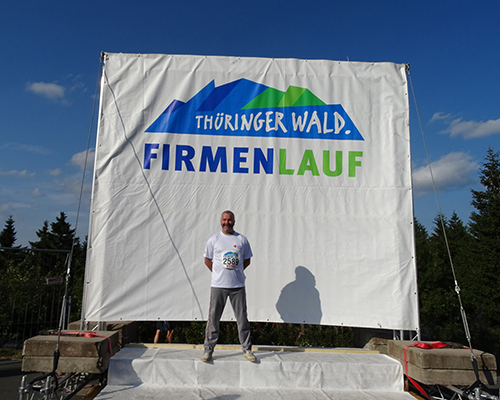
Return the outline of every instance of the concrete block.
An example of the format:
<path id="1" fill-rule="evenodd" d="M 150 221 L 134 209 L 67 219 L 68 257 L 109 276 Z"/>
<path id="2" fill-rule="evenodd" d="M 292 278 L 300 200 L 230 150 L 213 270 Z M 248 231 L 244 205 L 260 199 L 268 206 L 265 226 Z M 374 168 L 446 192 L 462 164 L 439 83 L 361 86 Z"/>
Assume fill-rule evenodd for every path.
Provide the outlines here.
<path id="1" fill-rule="evenodd" d="M 90 335 L 97 335 L 93 337 L 86 337 L 82 335 L 76 336 L 70 335 L 71 331 L 63 331 L 59 343 L 59 350 L 61 357 L 99 357 L 110 352 L 110 349 L 118 346 L 118 333 L 106 331 L 86 332 Z M 58 339 L 58 335 L 39 335 L 25 341 L 23 351 L 23 355 L 32 356 L 52 356 L 57 345 Z"/>
<path id="2" fill-rule="evenodd" d="M 133 343 L 138 343 L 138 331 L 137 322 L 133 321 L 105 321 L 104 324 L 104 330 L 109 331 L 117 331 L 119 334 L 119 343 L 123 348 L 126 344 Z M 68 326 L 68 330 L 79 330 L 81 321 L 73 321 Z M 97 325 L 97 322 L 93 322 L 89 321 L 89 325 L 93 327 Z"/>
<path id="3" fill-rule="evenodd" d="M 374 338 L 384 339 L 387 340 L 391 340 L 394 338 L 392 330 L 379 329 L 369 328 L 353 328 L 353 341 L 354 347 L 359 348 L 363 348 Z"/>
<path id="4" fill-rule="evenodd" d="M 109 359 L 112 354 L 116 354 L 120 349 L 118 342 L 118 332 L 105 331 L 91 332 L 87 332 L 89 337 L 82 335 L 77 336 L 73 335 L 69 335 L 70 331 L 63 331 L 59 343 L 59 349 L 60 357 L 57 371 L 66 373 L 71 372 L 100 373 L 107 369 Z M 23 352 L 23 360 L 22 367 L 23 371 L 51 372 L 53 368 L 53 359 L 58 340 L 58 335 L 39 335 L 25 341 Z"/>
<path id="5" fill-rule="evenodd" d="M 387 350 L 388 344 L 389 339 L 374 336 L 364 345 L 363 349 L 369 350 L 378 351 L 382 354 L 387 354 Z"/>
<path id="6" fill-rule="evenodd" d="M 123 348 L 126 344 L 133 343 L 138 343 L 138 331 L 137 322 L 133 321 L 106 321 L 106 331 L 117 331 L 119 334 L 119 343 Z"/>
<path id="7" fill-rule="evenodd" d="M 60 357 L 58 364 L 57 373 L 92 373 L 99 374 L 104 372 L 108 369 L 111 353 L 107 353 L 101 357 Z M 53 357 L 23 356 L 22 366 L 22 370 L 26 372 L 42 372 L 44 373 L 51 372 L 53 368 Z M 121 350 L 118 346 L 117 348 L 113 349 L 113 354 Z"/>
<path id="8" fill-rule="evenodd" d="M 408 347 L 406 352 L 407 356 L 407 365 L 409 377 L 425 384 L 432 385 L 436 384 L 443 385 L 447 385 L 468 386 L 474 383 L 476 379 L 471 360 L 471 351 L 468 349 L 447 348 L 433 349 L 425 349 L 417 347 Z M 479 376 L 482 382 L 493 385 L 497 383 L 497 367 L 494 355 L 475 349 L 474 348 L 473 352 L 478 362 Z M 405 369 L 404 356 L 404 348 L 417 342 L 411 341 L 404 341 L 388 340 L 387 355 L 400 361 Z"/>

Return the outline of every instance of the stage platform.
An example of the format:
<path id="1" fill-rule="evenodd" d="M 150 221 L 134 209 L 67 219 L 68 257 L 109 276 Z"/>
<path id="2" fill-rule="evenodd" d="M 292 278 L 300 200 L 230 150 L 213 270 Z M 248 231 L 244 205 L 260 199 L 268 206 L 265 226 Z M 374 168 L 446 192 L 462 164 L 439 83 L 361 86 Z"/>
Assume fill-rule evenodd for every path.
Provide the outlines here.
<path id="1" fill-rule="evenodd" d="M 182 345 L 136 345 L 126 347 L 110 359 L 107 385 L 95 399 L 101 400 L 132 399 L 157 400 L 162 399 L 221 399 L 228 400 L 285 399 L 289 400 L 308 399 L 341 399 L 346 400 L 381 399 L 390 400 L 415 399 L 403 389 L 404 384 L 402 364 L 388 356 L 377 352 L 352 349 L 310 349 L 285 347 L 254 346 L 254 352 L 258 358 L 258 363 L 251 363 L 244 358 L 239 347 L 218 345 L 210 364 L 199 361 L 203 351 L 202 346 Z"/>

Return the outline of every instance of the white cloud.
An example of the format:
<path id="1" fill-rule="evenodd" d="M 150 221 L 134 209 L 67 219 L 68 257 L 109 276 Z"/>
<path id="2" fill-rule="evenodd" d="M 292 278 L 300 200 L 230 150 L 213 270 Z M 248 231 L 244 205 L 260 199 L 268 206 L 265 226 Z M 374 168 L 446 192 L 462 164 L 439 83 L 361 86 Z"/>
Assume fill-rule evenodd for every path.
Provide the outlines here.
<path id="1" fill-rule="evenodd" d="M 444 156 L 436 162 L 431 163 L 432 173 L 437 190 L 444 190 L 467 186 L 475 181 L 476 177 L 472 177 L 472 173 L 477 171 L 479 167 L 478 163 L 473 160 L 470 155 L 462 152 L 453 152 Z M 432 180 L 428 165 L 417 168 L 412 171 L 413 185 L 414 192 L 416 196 L 422 196 L 433 190 Z"/>
<path id="2" fill-rule="evenodd" d="M 5 149 L 12 148 L 12 149 L 26 152 L 36 154 L 46 155 L 50 155 L 50 151 L 47 149 L 41 146 L 25 144 L 13 142 L 8 142 L 4 144 L 0 147 L 0 148 Z"/>
<path id="3" fill-rule="evenodd" d="M 42 197 L 44 196 L 40 189 L 38 187 L 33 190 L 32 195 L 36 197 Z"/>
<path id="4" fill-rule="evenodd" d="M 49 175 L 52 176 L 56 177 L 57 176 L 61 175 L 62 171 L 61 170 L 57 168 L 58 169 L 50 170 L 49 171 Z"/>
<path id="5" fill-rule="evenodd" d="M 79 92 L 86 93 L 86 88 L 82 80 L 83 75 L 69 75 L 62 78 L 64 84 L 44 82 L 30 82 L 26 83 L 26 90 L 37 95 L 44 97 L 51 100 L 60 102 L 65 105 L 70 105 L 69 97 L 72 93 Z"/>
<path id="6" fill-rule="evenodd" d="M 78 191 L 74 193 L 70 192 L 64 192 L 50 193 L 48 196 L 53 203 L 58 205 L 62 207 L 66 207 L 68 206 L 73 207 L 77 204 L 78 200 L 79 188 Z M 67 190 L 72 188 L 65 187 L 62 189 Z"/>
<path id="7" fill-rule="evenodd" d="M 450 114 L 445 114 L 442 112 L 436 112 L 432 117 L 430 121 L 431 122 L 439 121 L 440 120 L 444 120 L 450 117 Z"/>
<path id="8" fill-rule="evenodd" d="M 28 172 L 26 169 L 21 171 L 17 170 L 3 171 L 0 170 L 0 176 L 4 176 L 23 177 L 21 178 L 28 177 L 32 177 L 36 175 L 37 174 L 33 173 Z"/>
<path id="9" fill-rule="evenodd" d="M 88 170 L 85 175 L 85 180 L 82 187 L 82 175 L 80 172 L 60 178 L 56 178 L 51 184 L 51 192 L 50 196 L 54 199 L 54 202 L 65 204 L 77 201 L 80 195 L 82 195 L 84 204 L 87 204 L 90 199 L 90 196 L 92 188 L 92 173 Z M 92 170 L 92 165 L 90 167 Z"/>
<path id="10" fill-rule="evenodd" d="M 10 213 L 16 209 L 28 209 L 33 207 L 29 204 L 25 203 L 13 202 L 9 203 L 1 204 L 0 209 L 1 212 Z"/>
<path id="11" fill-rule="evenodd" d="M 63 100 L 65 95 L 65 88 L 62 86 L 54 83 L 38 82 L 32 83 L 27 83 L 27 90 L 31 92 L 49 99 L 54 100 Z"/>
<path id="12" fill-rule="evenodd" d="M 448 129 L 445 130 L 444 133 L 449 133 L 451 137 L 462 136 L 466 139 L 477 138 L 484 137 L 496 134 L 500 134 L 500 118 L 496 120 L 489 120 L 485 122 L 471 121 L 464 121 L 460 118 L 459 118 L 452 121 Z"/>
<path id="13" fill-rule="evenodd" d="M 85 163 L 86 157 L 87 159 L 87 167 L 88 171 L 93 169 L 95 154 L 95 150 L 93 149 L 89 149 L 88 156 L 88 158 L 87 155 L 87 151 L 84 151 L 76 154 L 72 156 L 71 161 L 72 164 L 78 167 L 83 171 L 85 167 Z"/>

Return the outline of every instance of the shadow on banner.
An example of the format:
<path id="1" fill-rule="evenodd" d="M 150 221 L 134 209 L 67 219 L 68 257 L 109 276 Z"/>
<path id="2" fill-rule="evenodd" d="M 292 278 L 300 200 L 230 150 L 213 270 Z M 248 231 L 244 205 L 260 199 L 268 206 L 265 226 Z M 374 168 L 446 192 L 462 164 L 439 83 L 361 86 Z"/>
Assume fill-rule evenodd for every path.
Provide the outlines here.
<path id="1" fill-rule="evenodd" d="M 289 283 L 283 288 L 276 304 L 276 308 L 281 318 L 284 322 L 295 323 L 299 323 L 320 324 L 322 317 L 321 302 L 319 292 L 315 287 L 316 283 L 315 276 L 306 268 L 302 266 L 298 266 L 295 270 L 295 280 Z"/>

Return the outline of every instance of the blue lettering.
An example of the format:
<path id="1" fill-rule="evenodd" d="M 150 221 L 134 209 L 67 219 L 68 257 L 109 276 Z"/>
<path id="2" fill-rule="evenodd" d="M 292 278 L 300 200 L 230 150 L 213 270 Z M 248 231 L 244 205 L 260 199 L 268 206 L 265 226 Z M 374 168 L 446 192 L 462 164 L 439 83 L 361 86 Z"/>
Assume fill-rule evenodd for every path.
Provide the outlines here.
<path id="1" fill-rule="evenodd" d="M 163 145 L 162 162 L 162 170 L 168 170 L 169 168 L 169 162 L 170 148 L 170 144 L 165 144 Z"/>
<path id="2" fill-rule="evenodd" d="M 153 149 L 157 149 L 159 148 L 159 144 L 153 144 L 147 143 L 145 144 L 144 157 L 144 169 L 150 169 L 150 165 L 151 159 L 155 159 L 157 158 L 157 154 L 152 152 Z"/>
<path id="3" fill-rule="evenodd" d="M 287 149 L 281 147 L 277 156 L 277 175 L 295 175 L 304 176 L 308 170 L 312 176 L 318 176 L 322 173 L 329 177 L 337 177 L 343 174 L 345 165 L 350 178 L 355 178 L 358 172 L 357 168 L 362 168 L 363 151 L 348 151 L 347 160 L 343 160 L 343 151 L 335 151 L 334 161 L 330 158 L 331 150 L 322 150 L 322 165 L 317 162 L 313 150 L 308 149 L 304 151 L 297 170 L 295 160 L 290 160 L 291 168 L 287 167 Z M 203 145 L 200 152 L 190 145 L 183 145 L 177 144 L 172 154 L 175 171 L 195 171 L 194 162 L 199 159 L 199 172 L 228 173 L 228 147 L 213 147 Z M 249 174 L 251 163 L 253 174 L 265 173 L 266 174 L 274 174 L 274 148 L 263 149 L 255 146 L 250 154 L 250 147 L 235 147 L 229 149 L 233 154 L 232 173 Z M 161 152 L 159 143 L 145 143 L 144 150 L 143 168 L 149 170 L 152 160 L 161 158 L 161 170 L 169 171 L 170 166 L 170 144 L 162 144 Z M 335 168 L 331 170 L 334 163 Z"/>
<path id="4" fill-rule="evenodd" d="M 246 146 L 245 148 L 241 147 L 239 147 L 234 148 L 233 170 L 234 173 L 248 173 L 248 168 L 240 166 L 242 162 L 243 164 L 247 160 L 246 156 L 243 156 L 242 153 L 248 153 L 249 150 Z"/>
<path id="5" fill-rule="evenodd" d="M 218 147 L 214 158 L 211 146 L 203 146 L 201 155 L 200 166 L 200 171 L 205 172 L 208 163 L 210 172 L 216 172 L 220 163 L 221 167 L 221 173 L 227 173 L 227 166 L 226 147 Z"/>
<path id="6" fill-rule="evenodd" d="M 184 163 L 188 171 L 195 171 L 191 160 L 195 157 L 195 150 L 193 147 L 186 145 L 177 145 L 176 148 L 175 171 L 182 171 L 182 163 Z"/>
<path id="7" fill-rule="evenodd" d="M 273 162 L 274 148 L 267 148 L 267 158 L 265 157 L 262 149 L 258 148 L 254 148 L 254 168 L 253 172 L 256 174 L 260 174 L 260 166 L 262 166 L 266 174 L 273 174 Z"/>

